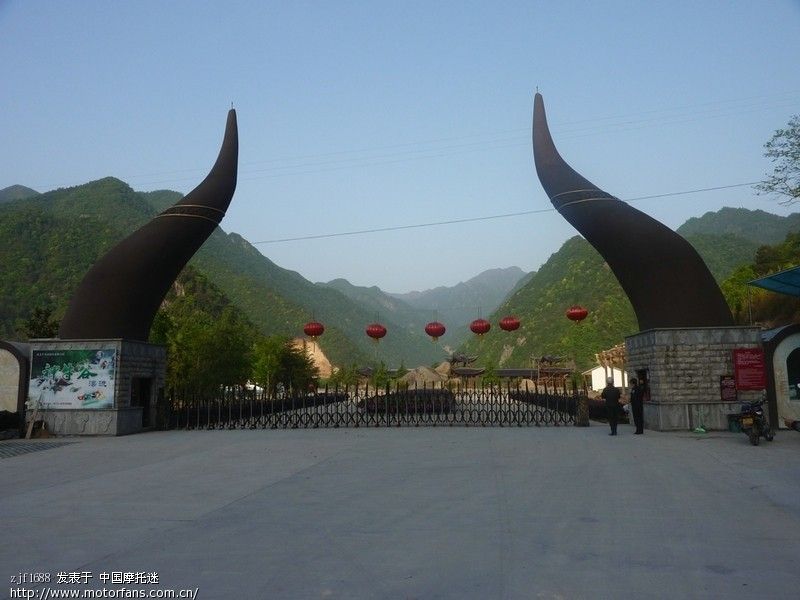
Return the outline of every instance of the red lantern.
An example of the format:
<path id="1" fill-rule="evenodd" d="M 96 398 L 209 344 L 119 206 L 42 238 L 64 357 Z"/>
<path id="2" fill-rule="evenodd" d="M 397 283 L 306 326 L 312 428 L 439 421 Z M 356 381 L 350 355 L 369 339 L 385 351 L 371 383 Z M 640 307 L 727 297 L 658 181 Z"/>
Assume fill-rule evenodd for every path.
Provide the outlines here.
<path id="1" fill-rule="evenodd" d="M 581 306 L 577 305 L 574 305 L 565 312 L 567 318 L 578 323 L 584 319 L 588 316 L 588 310 Z"/>
<path id="2" fill-rule="evenodd" d="M 303 330 L 305 334 L 313 339 L 315 339 L 320 336 L 324 333 L 324 327 L 320 322 L 313 321 L 306 324 Z"/>
<path id="3" fill-rule="evenodd" d="M 510 332 L 515 330 L 520 327 L 520 321 L 517 317 L 513 316 L 507 316 L 502 319 L 499 324 L 500 328 L 506 331 Z"/>
<path id="4" fill-rule="evenodd" d="M 378 323 L 374 323 L 367 326 L 366 330 L 366 334 L 370 337 L 377 342 L 387 334 L 387 329 L 382 325 Z"/>
<path id="5" fill-rule="evenodd" d="M 476 319 L 470 324 L 470 328 L 472 332 L 480 336 L 488 332 L 491 328 L 491 324 L 487 320 L 483 319 Z"/>
<path id="6" fill-rule="evenodd" d="M 446 330 L 445 326 L 439 322 L 436 321 L 428 323 L 425 327 L 425 331 L 427 335 L 431 336 L 434 342 L 438 340 L 438 338 L 445 334 Z"/>

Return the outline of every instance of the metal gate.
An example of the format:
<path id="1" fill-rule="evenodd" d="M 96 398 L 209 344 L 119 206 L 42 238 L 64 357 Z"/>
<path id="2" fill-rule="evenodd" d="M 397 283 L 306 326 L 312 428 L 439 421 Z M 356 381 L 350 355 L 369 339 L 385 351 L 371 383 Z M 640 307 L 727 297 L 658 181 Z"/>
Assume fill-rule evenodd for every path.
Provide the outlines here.
<path id="1" fill-rule="evenodd" d="M 494 387 L 488 388 L 435 388 L 424 388 L 372 390 L 361 388 L 322 390 L 307 394 L 271 397 L 257 391 L 244 389 L 227 390 L 216 398 L 206 398 L 175 392 L 171 393 L 169 422 L 171 427 L 186 429 L 260 429 L 351 427 L 453 426 L 562 426 L 575 424 L 577 414 L 585 396 L 572 393 Z"/>

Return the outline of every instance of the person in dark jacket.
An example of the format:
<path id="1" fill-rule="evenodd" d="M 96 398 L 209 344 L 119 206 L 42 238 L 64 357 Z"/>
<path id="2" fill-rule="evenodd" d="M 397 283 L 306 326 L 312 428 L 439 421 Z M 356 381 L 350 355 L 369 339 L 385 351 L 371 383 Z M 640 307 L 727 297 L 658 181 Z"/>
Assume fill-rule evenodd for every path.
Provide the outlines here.
<path id="1" fill-rule="evenodd" d="M 620 409 L 619 401 L 621 396 L 620 390 L 613 385 L 613 377 L 607 377 L 607 385 L 602 391 L 601 396 L 605 401 L 608 421 L 611 429 L 610 435 L 615 436 L 617 435 L 617 431 L 618 413 Z"/>
<path id="2" fill-rule="evenodd" d="M 631 412 L 635 426 L 635 434 L 643 434 L 643 401 L 644 389 L 635 377 L 630 380 L 630 398 Z"/>

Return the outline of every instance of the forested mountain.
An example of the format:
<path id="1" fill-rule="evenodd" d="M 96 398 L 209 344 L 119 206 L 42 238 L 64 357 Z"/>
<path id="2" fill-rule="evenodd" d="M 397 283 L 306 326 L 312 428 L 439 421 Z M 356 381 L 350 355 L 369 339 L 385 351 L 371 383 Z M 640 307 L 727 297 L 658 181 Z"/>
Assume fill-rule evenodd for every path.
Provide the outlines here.
<path id="1" fill-rule="evenodd" d="M 391 366 L 425 364 L 446 358 L 445 346 L 456 347 L 461 335 L 469 337 L 462 349 L 479 355 L 483 365 L 527 366 L 532 356 L 550 354 L 576 356 L 581 367 L 591 365 L 595 351 L 615 345 L 637 329 L 632 308 L 607 265 L 593 248 L 579 236 L 568 240 L 536 273 L 526 274 L 516 267 L 491 270 L 456 286 L 406 294 L 387 294 L 376 288 L 355 287 L 343 279 L 315 285 L 295 272 L 278 267 L 239 235 L 217 229 L 192 260 L 192 278 L 208 282 L 234 308 L 261 333 L 299 336 L 306 321 L 316 318 L 327 326 L 319 344 L 334 363 L 344 365 L 382 360 Z M 19 325 L 37 307 L 51 308 L 60 318 L 75 287 L 93 262 L 119 240 L 181 197 L 176 191 L 136 192 L 120 180 L 108 178 L 82 185 L 39 194 L 20 185 L 5 189 L 0 206 L 0 261 L 4 271 L 0 283 L 0 336 L 19 339 Z M 738 319 L 744 314 L 744 283 L 765 270 L 794 261 L 792 236 L 771 249 L 757 247 L 775 238 L 775 231 L 800 231 L 800 214 L 781 217 L 760 211 L 725 209 L 690 220 L 678 230 L 697 248 L 722 287 Z M 495 325 L 483 339 L 472 338 L 466 325 L 481 313 Z M 445 323 L 449 332 L 435 345 L 423 332 L 424 323 L 436 319 Z M 364 333 L 365 325 L 377 319 L 388 328 L 389 334 L 377 346 Z M 590 309 L 589 317 L 578 326 L 564 318 L 564 310 L 574 303 Z M 521 329 L 511 334 L 500 331 L 496 323 L 507 314 L 516 314 L 522 321 Z M 190 290 L 206 289 L 195 284 Z M 787 311 L 774 309 L 777 316 Z"/>
<path id="2" fill-rule="evenodd" d="M 447 356 L 442 347 L 442 341 L 432 346 L 424 331 L 425 324 L 434 318 L 429 311 L 421 311 L 414 308 L 405 302 L 386 293 L 376 286 L 368 287 L 356 286 L 344 279 L 339 278 L 326 283 L 317 283 L 317 287 L 335 289 L 373 315 L 373 320 L 385 323 L 391 323 L 393 328 L 398 328 L 405 331 L 408 336 L 426 343 L 430 351 L 411 363 L 412 366 L 420 362 L 427 364 L 435 360 L 442 360 Z"/>
<path id="3" fill-rule="evenodd" d="M 732 234 L 750 240 L 758 245 L 767 244 L 776 244 L 782 241 L 789 232 L 800 230 L 800 213 L 794 213 L 785 217 L 760 210 L 754 210 L 725 207 L 718 211 L 706 213 L 702 216 L 688 219 L 682 226 L 677 229 L 678 233 L 687 238 L 697 234 L 712 234 L 717 235 Z"/>
<path id="4" fill-rule="evenodd" d="M 579 235 L 569 240 L 543 264 L 529 282 L 515 292 L 488 319 L 494 324 L 487 335 L 471 337 L 462 348 L 466 353 L 479 355 L 478 364 L 484 366 L 505 366 L 522 367 L 531 366 L 531 357 L 549 355 L 576 357 L 580 366 L 590 365 L 597 350 L 608 348 L 621 341 L 623 335 L 635 330 L 636 322 L 632 307 L 612 273 L 599 254 Z M 573 304 L 581 304 L 590 310 L 589 317 L 579 325 L 567 320 L 563 313 Z M 510 333 L 500 330 L 497 324 L 502 317 L 515 314 L 521 321 L 520 329 Z"/>
<path id="5" fill-rule="evenodd" d="M 431 358 L 440 360 L 446 356 L 443 348 L 454 348 L 461 344 L 469 333 L 468 324 L 482 311 L 489 313 L 496 309 L 510 292 L 526 275 L 518 266 L 505 269 L 494 269 L 488 270 L 467 281 L 451 287 L 443 286 L 421 292 L 413 292 L 402 294 L 385 292 L 376 286 L 368 287 L 355 286 L 344 279 L 338 279 L 316 285 L 335 289 L 375 314 L 376 319 L 389 319 L 398 326 L 405 328 L 412 337 L 421 337 L 425 339 L 424 328 L 427 323 L 436 320 L 443 321 L 448 331 L 432 348 L 436 354 Z"/>
<path id="6" fill-rule="evenodd" d="M 84 186 L 64 189 L 0 204 L 0 262 L 3 266 L 3 275 L 0 279 L 0 333 L 13 339 L 18 320 L 26 318 L 36 306 L 53 308 L 56 317 L 60 318 L 73 291 L 92 263 L 126 233 L 143 222 L 152 210 L 142 198 L 119 180 L 106 179 Z"/>
<path id="7" fill-rule="evenodd" d="M 468 324 L 473 320 L 492 313 L 518 285 L 528 275 L 517 266 L 505 268 L 499 268 L 487 270 L 466 281 L 450 287 L 442 286 L 423 291 L 415 291 L 401 294 L 393 293 L 388 294 L 407 303 L 417 310 L 419 314 L 424 314 L 427 321 L 440 320 L 448 326 L 447 343 L 452 346 L 460 344 L 469 334 Z"/>
<path id="8" fill-rule="evenodd" d="M 719 235 L 708 233 L 697 233 L 684 236 L 699 253 L 718 283 L 727 278 L 738 266 L 750 262 L 761 244 L 744 237 L 730 233 L 726 233 Z"/>
<path id="9" fill-rule="evenodd" d="M 567 241 L 524 285 L 510 296 L 490 318 L 494 326 L 487 335 L 469 339 L 462 348 L 465 352 L 479 355 L 478 363 L 485 366 L 500 365 L 522 367 L 531 365 L 531 356 L 558 355 L 576 359 L 579 367 L 586 368 L 594 364 L 594 353 L 623 341 L 625 336 L 638 331 L 633 309 L 610 269 L 599 254 L 581 237 L 577 236 Z M 766 256 L 767 250 L 758 248 L 775 237 L 774 230 L 800 230 L 800 222 L 795 215 L 784 217 L 758 211 L 725 208 L 690 220 L 678 230 L 696 248 L 723 289 L 734 311 L 736 302 L 741 305 L 742 287 L 737 288 L 739 296 L 729 292 L 731 278 L 748 281 L 754 277 L 742 274 L 742 266 L 752 263 L 757 252 Z M 589 310 L 588 319 L 577 325 L 565 318 L 564 313 L 572 304 L 580 304 Z M 512 333 L 503 332 L 496 325 L 501 318 L 510 314 L 520 317 L 521 328 Z M 747 226 L 747 216 L 752 215 L 754 225 Z"/>
<path id="10" fill-rule="evenodd" d="M 0 203 L 25 198 L 39 194 L 38 192 L 30 188 L 20 185 L 13 185 L 0 190 Z"/>
<path id="11" fill-rule="evenodd" d="M 115 243 L 181 196 L 169 191 L 138 193 L 118 179 L 107 178 L 80 186 L 57 190 L 26 199 L 9 201 L 0 205 L 0 260 L 4 266 L 4 276 L 0 282 L 0 333 L 5 337 L 14 337 L 19 323 L 37 306 L 53 307 L 56 317 L 62 316 L 72 292 L 92 263 Z M 363 363 L 376 358 L 390 364 L 417 361 L 428 362 L 442 357 L 443 352 L 431 344 L 423 334 L 413 336 L 387 318 L 384 322 L 390 332 L 377 349 L 364 333 L 364 327 L 374 319 L 374 314 L 334 289 L 315 286 L 297 273 L 280 268 L 238 235 L 217 229 L 190 263 L 230 299 L 264 334 L 300 335 L 304 323 L 313 317 L 325 323 L 327 332 L 319 341 L 327 355 L 337 364 Z"/>

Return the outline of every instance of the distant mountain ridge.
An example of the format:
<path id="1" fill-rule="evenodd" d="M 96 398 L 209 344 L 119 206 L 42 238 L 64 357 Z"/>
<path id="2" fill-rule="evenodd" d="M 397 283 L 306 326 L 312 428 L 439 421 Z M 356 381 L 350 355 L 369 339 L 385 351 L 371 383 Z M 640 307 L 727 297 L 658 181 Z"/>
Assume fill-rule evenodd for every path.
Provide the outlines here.
<path id="1" fill-rule="evenodd" d="M 314 317 L 327 327 L 319 343 L 333 362 L 339 366 L 382 360 L 390 366 L 427 364 L 445 359 L 448 350 L 459 348 L 478 354 L 485 365 L 528 366 L 533 355 L 562 354 L 578 357 L 580 365 L 591 364 L 594 352 L 619 342 L 637 328 L 631 306 L 606 264 L 587 242 L 578 236 L 567 241 L 537 272 L 525 274 L 519 267 L 489 270 L 455 286 L 402 294 L 386 293 L 376 287 L 357 287 L 342 279 L 314 284 L 295 272 L 279 267 L 239 235 L 217 229 L 189 264 L 232 301 L 262 333 L 300 336 L 303 324 Z M 5 268 L 0 283 L 0 336 L 14 336 L 15 326 L 37 306 L 51 306 L 59 318 L 76 286 L 93 262 L 119 240 L 182 196 L 174 191 L 136 192 L 119 179 L 109 178 L 41 194 L 24 186 L 10 186 L 0 196 L 0 260 Z M 757 247 L 793 231 L 800 231 L 800 213 L 784 217 L 764 212 L 727 208 L 688 220 L 678 231 L 694 245 L 718 281 L 722 281 L 741 265 L 751 263 Z M 589 318 L 577 328 L 563 317 L 567 307 L 578 302 L 590 310 Z M 434 345 L 423 331 L 425 322 L 438 319 L 447 325 L 447 334 Z M 496 326 L 480 340 L 474 338 L 466 325 L 481 315 Z M 377 345 L 364 334 L 366 324 L 379 319 L 390 333 Z M 523 326 L 511 335 L 498 330 L 496 323 L 506 314 L 517 314 Z"/>
<path id="2" fill-rule="evenodd" d="M 759 245 L 781 243 L 789 232 L 800 230 L 800 213 L 793 213 L 785 217 L 760 210 L 724 207 L 718 211 L 708 212 L 700 217 L 694 217 L 689 219 L 677 229 L 678 233 L 686 238 L 699 234 L 708 234 L 719 235 L 732 234 L 748 240 Z"/>
<path id="3" fill-rule="evenodd" d="M 139 194 L 120 180 L 110 177 L 78 186 L 0 203 L 0 259 L 4 265 L 4 277 L 0 282 L 0 335 L 13 336 L 17 322 L 28 317 L 34 306 L 52 306 L 57 317 L 61 316 L 73 291 L 93 262 L 125 236 L 182 196 L 169 190 Z M 325 322 L 326 332 L 318 341 L 331 360 L 340 365 L 380 360 L 392 365 L 419 360 L 425 362 L 444 358 L 444 351 L 431 345 L 423 331 L 412 334 L 388 318 L 384 322 L 390 332 L 379 348 L 364 334 L 364 327 L 374 319 L 373 313 L 335 289 L 317 287 L 297 273 L 278 267 L 238 234 L 227 234 L 218 227 L 190 263 L 216 286 L 265 334 L 301 335 L 304 323 L 314 318 Z"/>
<path id="4" fill-rule="evenodd" d="M 451 327 L 453 336 L 448 338 L 448 344 L 458 344 L 470 334 L 467 326 L 474 319 L 487 316 L 495 311 L 527 275 L 520 267 L 513 266 L 506 268 L 498 268 L 486 270 L 470 279 L 450 287 L 442 286 L 427 290 L 404 293 L 388 293 L 388 295 L 401 300 L 418 310 L 428 315 L 428 320 L 438 319 Z"/>
<path id="5" fill-rule="evenodd" d="M 34 196 L 40 194 L 37 191 L 22 185 L 15 184 L 0 190 L 0 203 L 17 200 Z"/>
<path id="6" fill-rule="evenodd" d="M 368 287 L 355 286 L 342 278 L 316 285 L 335 289 L 374 313 L 377 319 L 388 318 L 398 325 L 408 330 L 409 335 L 425 337 L 424 328 L 429 321 L 438 320 L 445 324 L 448 332 L 436 343 L 443 348 L 455 348 L 469 333 L 467 326 L 481 311 L 492 312 L 527 274 L 516 266 L 504 269 L 490 269 L 452 287 L 443 286 L 421 292 L 397 293 L 385 292 L 376 286 Z"/>

